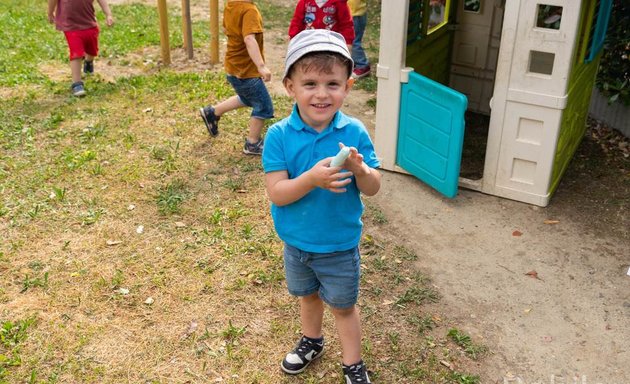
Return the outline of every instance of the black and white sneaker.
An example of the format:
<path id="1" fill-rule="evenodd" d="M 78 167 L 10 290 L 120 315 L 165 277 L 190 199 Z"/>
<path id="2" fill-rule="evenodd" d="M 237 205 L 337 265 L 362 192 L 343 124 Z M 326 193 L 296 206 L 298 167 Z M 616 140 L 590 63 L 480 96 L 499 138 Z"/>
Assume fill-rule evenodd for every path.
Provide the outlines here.
<path id="1" fill-rule="evenodd" d="M 85 92 L 84 83 L 81 81 L 77 81 L 79 82 L 72 83 L 71 88 L 72 95 L 76 97 L 82 97 L 86 95 L 86 90 Z"/>
<path id="2" fill-rule="evenodd" d="M 318 358 L 323 354 L 324 342 L 323 337 L 319 339 L 313 339 L 303 336 L 292 351 L 288 353 L 282 362 L 281 367 L 284 372 L 294 375 L 303 372 L 312 361 Z"/>
<path id="3" fill-rule="evenodd" d="M 249 155 L 262 155 L 263 150 L 264 146 L 264 140 L 262 139 L 255 143 L 250 143 L 249 140 L 245 139 L 245 143 L 243 149 L 243 153 Z"/>
<path id="4" fill-rule="evenodd" d="M 220 119 L 220 116 L 216 116 L 215 110 L 212 106 L 208 106 L 199 109 L 200 116 L 201 116 L 207 129 L 209 134 L 214 137 L 218 135 L 219 133 L 218 123 Z"/>
<path id="5" fill-rule="evenodd" d="M 365 365 L 362 360 L 356 364 L 348 366 L 343 365 L 343 371 L 346 384 L 371 384 L 371 382 Z"/>

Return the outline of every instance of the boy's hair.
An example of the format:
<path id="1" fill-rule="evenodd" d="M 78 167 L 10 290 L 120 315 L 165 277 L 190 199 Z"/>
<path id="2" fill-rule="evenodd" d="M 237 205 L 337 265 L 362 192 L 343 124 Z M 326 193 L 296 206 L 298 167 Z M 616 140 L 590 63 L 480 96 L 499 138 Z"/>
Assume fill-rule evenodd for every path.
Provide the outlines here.
<path id="1" fill-rule="evenodd" d="M 353 64 L 352 60 L 336 52 L 318 51 L 308 53 L 301 57 L 294 63 L 291 66 L 288 70 L 285 77 L 290 79 L 297 69 L 306 72 L 313 70 L 317 71 L 319 73 L 324 73 L 331 74 L 335 65 L 340 65 L 346 68 L 347 79 L 352 75 Z"/>
<path id="2" fill-rule="evenodd" d="M 285 61 L 285 70 L 283 78 L 287 78 L 294 73 L 294 67 L 297 62 L 302 66 L 307 65 L 307 69 L 312 67 L 320 71 L 331 71 L 335 63 L 339 63 L 348 69 L 348 76 L 349 78 L 354 64 L 344 38 L 342 35 L 336 32 L 324 29 L 303 30 L 292 38 L 289 44 Z M 303 61 L 306 57 L 307 61 Z"/>

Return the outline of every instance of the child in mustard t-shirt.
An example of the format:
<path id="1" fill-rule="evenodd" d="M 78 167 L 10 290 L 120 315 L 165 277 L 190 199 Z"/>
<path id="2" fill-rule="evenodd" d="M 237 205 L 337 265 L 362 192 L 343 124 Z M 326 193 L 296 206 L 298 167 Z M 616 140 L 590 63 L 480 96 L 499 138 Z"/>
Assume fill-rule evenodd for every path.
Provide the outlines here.
<path id="1" fill-rule="evenodd" d="M 227 50 L 225 56 L 224 65 L 228 80 L 237 94 L 213 106 L 209 105 L 200 109 L 200 114 L 211 136 L 218 136 L 218 123 L 222 115 L 229 111 L 247 106 L 252 108 L 248 134 L 244 144 L 243 153 L 251 155 L 261 155 L 264 144 L 261 133 L 264 127 L 265 120 L 273 117 L 274 110 L 271 98 L 264 83 L 270 81 L 272 72 L 265 66 L 263 46 L 263 32 L 262 17 L 256 5 L 250 0 L 228 0 L 224 8 L 223 21 L 224 30 L 227 37 Z"/>
<path id="2" fill-rule="evenodd" d="M 354 64 L 352 78 L 359 79 L 370 75 L 371 71 L 370 64 L 362 45 L 362 41 L 367 24 L 367 0 L 349 0 L 348 3 L 351 13 L 354 26 L 355 36 L 352 45 L 351 53 Z"/>

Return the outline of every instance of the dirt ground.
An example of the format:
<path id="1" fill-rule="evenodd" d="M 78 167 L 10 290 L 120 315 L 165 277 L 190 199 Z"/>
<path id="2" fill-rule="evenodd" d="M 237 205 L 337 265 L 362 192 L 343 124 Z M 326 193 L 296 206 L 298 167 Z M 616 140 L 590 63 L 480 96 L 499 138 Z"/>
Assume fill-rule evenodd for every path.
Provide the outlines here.
<path id="1" fill-rule="evenodd" d="M 482 383 L 546 383 L 613 384 L 630 382 L 628 367 L 630 360 L 630 278 L 630 222 L 627 209 L 630 198 L 630 161 L 627 156 L 627 141 L 593 123 L 594 127 L 581 145 L 549 207 L 542 208 L 462 189 L 454 200 L 446 199 L 412 176 L 384 171 L 382 191 L 369 201 L 376 204 L 388 220 L 386 235 L 413 250 L 420 257 L 416 267 L 430 276 L 442 295 L 443 312 L 476 340 L 489 347 L 490 353 L 475 370 L 479 371 Z M 275 75 L 270 85 L 271 93 L 282 94 L 280 79 L 285 49 L 285 31 L 266 31 L 266 58 Z M 376 114 L 365 102 L 375 95 L 356 89 L 348 99 L 344 109 L 349 114 L 360 117 L 373 133 Z M 207 17 L 202 8 L 192 12 Z M 274 0 L 279 4 L 290 4 L 289 0 Z M 179 62 L 175 54 L 174 65 Z"/>
<path id="2" fill-rule="evenodd" d="M 416 266 L 430 277 L 443 295 L 441 302 L 446 316 L 460 324 L 463 330 L 489 347 L 491 352 L 478 367 L 483 383 L 630 383 L 627 369 L 630 353 L 630 276 L 626 274 L 630 266 L 630 230 L 627 206 L 630 199 L 629 162 L 623 151 L 610 151 L 602 138 L 594 134 L 585 139 L 549 206 L 542 208 L 462 189 L 454 200 L 446 199 L 412 176 L 384 171 L 382 191 L 373 199 L 388 219 L 388 233 L 420 256 Z M 374 128 L 374 117 L 364 103 L 364 91 L 356 91 L 350 96 L 346 112 L 362 117 L 368 127 Z"/>

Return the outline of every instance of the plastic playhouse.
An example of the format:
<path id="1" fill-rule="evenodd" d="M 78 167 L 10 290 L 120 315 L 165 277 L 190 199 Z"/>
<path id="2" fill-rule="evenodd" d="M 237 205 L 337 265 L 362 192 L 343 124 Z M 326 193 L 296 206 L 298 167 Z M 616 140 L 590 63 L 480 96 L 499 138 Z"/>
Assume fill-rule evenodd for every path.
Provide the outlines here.
<path id="1" fill-rule="evenodd" d="M 610 0 L 382 0 L 375 142 L 384 169 L 412 174 L 447 196 L 454 197 L 459 186 L 498 196 L 542 206 L 547 205 L 585 132 L 587 113 L 611 8 Z M 467 114 L 487 116 L 485 151 L 481 158 L 481 178 L 461 178 L 462 148 L 467 134 Z"/>

